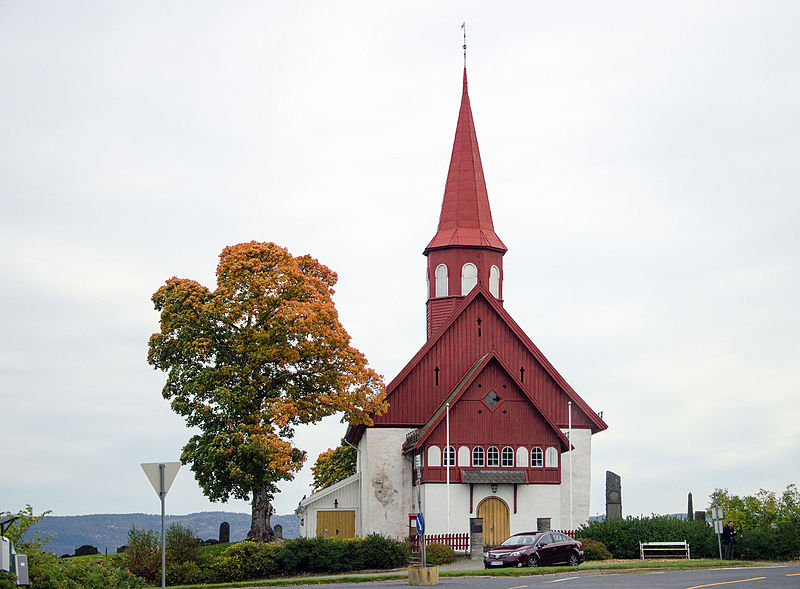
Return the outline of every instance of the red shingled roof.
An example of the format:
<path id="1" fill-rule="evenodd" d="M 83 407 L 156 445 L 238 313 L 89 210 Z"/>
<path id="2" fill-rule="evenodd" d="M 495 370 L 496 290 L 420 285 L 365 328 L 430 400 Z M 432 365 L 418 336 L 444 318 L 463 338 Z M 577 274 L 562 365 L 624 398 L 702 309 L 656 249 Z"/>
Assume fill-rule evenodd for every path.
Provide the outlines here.
<path id="1" fill-rule="evenodd" d="M 454 143 L 437 233 L 424 250 L 426 255 L 430 249 L 449 247 L 488 247 L 505 252 L 507 249 L 494 231 L 489 202 L 468 95 L 466 69 L 464 69 L 463 92 Z"/>

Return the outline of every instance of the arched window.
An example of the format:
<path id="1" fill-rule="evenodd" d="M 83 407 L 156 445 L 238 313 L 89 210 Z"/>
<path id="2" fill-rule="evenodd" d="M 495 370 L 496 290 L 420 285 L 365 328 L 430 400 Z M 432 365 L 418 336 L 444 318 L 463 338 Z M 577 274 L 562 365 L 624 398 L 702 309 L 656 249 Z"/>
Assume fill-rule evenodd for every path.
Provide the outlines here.
<path id="1" fill-rule="evenodd" d="M 469 447 L 465 446 L 458 447 L 458 466 L 462 467 L 466 467 L 470 466 L 470 452 Z"/>
<path id="2" fill-rule="evenodd" d="M 499 298 L 500 294 L 500 272 L 498 266 L 492 265 L 490 269 L 489 280 L 489 288 L 490 292 L 495 298 Z"/>
<path id="3" fill-rule="evenodd" d="M 461 295 L 467 295 L 477 284 L 477 267 L 471 263 L 465 263 L 462 268 L 461 275 Z"/>
<path id="4" fill-rule="evenodd" d="M 513 448 L 507 446 L 502 449 L 502 467 L 514 467 L 514 452 Z"/>
<path id="5" fill-rule="evenodd" d="M 473 448 L 472 455 L 472 467 L 484 467 L 484 449 L 479 446 Z"/>
<path id="6" fill-rule="evenodd" d="M 448 466 L 452 467 L 456 465 L 456 454 L 454 446 L 447 446 L 444 453 L 443 460 L 443 466 L 447 467 Z"/>
<path id="7" fill-rule="evenodd" d="M 523 447 L 519 447 L 516 452 L 516 466 L 519 468 L 528 468 L 528 452 L 527 448 Z"/>
<path id="8" fill-rule="evenodd" d="M 539 447 L 534 447 L 531 451 L 531 467 L 535 467 L 538 468 L 543 467 L 543 450 Z"/>
<path id="9" fill-rule="evenodd" d="M 435 274 L 435 297 L 445 297 L 449 295 L 448 286 L 448 272 L 446 264 L 440 264 L 436 267 Z"/>
<path id="10" fill-rule="evenodd" d="M 437 446 L 430 446 L 428 449 L 428 456 L 427 465 L 430 467 L 441 467 L 441 449 Z"/>
<path id="11" fill-rule="evenodd" d="M 497 447 L 492 446 L 488 448 L 487 453 L 487 467 L 495 467 L 499 466 L 499 451 Z"/>
<path id="12" fill-rule="evenodd" d="M 554 468 L 558 467 L 558 450 L 554 447 L 547 447 L 545 454 L 545 466 L 549 468 Z"/>

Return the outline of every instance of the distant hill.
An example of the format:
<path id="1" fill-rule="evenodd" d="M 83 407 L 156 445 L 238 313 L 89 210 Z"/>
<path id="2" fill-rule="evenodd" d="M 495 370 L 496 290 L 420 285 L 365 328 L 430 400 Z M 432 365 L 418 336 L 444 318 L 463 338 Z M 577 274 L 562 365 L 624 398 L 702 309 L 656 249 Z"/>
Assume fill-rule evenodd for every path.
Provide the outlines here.
<path id="1" fill-rule="evenodd" d="M 74 516 L 48 516 L 31 528 L 26 537 L 37 531 L 43 536 L 54 536 L 43 548 L 47 551 L 59 555 L 68 554 L 72 555 L 77 547 L 88 544 L 97 547 L 100 552 L 116 553 L 117 548 L 126 544 L 128 532 L 132 526 L 142 529 L 151 529 L 160 531 L 161 520 L 160 515 L 135 513 L 131 514 L 98 514 Z M 231 541 L 244 540 L 250 528 L 251 514 L 218 511 L 194 513 L 185 515 L 166 515 L 166 527 L 173 523 L 178 523 L 194 531 L 197 536 L 203 540 L 219 538 L 219 525 L 224 521 L 229 522 Z M 295 538 L 299 536 L 299 518 L 294 515 L 276 515 L 271 518 L 271 525 L 281 524 L 284 538 Z"/>

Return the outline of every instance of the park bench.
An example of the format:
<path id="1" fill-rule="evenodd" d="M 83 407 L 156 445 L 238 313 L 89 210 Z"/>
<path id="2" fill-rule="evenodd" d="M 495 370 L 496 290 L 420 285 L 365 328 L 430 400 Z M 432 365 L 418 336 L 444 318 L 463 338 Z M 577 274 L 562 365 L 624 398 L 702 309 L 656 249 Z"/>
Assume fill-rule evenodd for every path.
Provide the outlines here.
<path id="1" fill-rule="evenodd" d="M 684 541 L 680 542 L 648 542 L 646 543 L 640 542 L 640 556 L 643 561 L 646 558 L 690 558 L 690 550 L 688 542 Z"/>

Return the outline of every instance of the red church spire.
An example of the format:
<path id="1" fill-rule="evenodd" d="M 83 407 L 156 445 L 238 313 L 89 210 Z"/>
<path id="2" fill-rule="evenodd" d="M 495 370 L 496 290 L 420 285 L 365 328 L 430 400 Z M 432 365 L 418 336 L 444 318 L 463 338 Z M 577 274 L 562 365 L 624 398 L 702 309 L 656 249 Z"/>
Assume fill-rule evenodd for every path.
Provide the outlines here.
<path id="1" fill-rule="evenodd" d="M 428 299 L 427 304 L 427 333 L 430 339 L 455 309 L 456 301 L 466 296 L 475 287 L 482 284 L 502 305 L 503 277 L 502 259 L 507 249 L 494 230 L 487 192 L 467 89 L 467 74 L 464 68 L 463 93 L 437 233 L 422 252 L 427 258 Z"/>
<path id="2" fill-rule="evenodd" d="M 464 68 L 463 91 L 454 144 L 447 179 L 437 233 L 425 248 L 425 256 L 433 249 L 452 247 L 468 247 L 489 248 L 503 252 L 507 249 L 494 230 L 487 192 L 467 89 L 467 72 Z"/>

